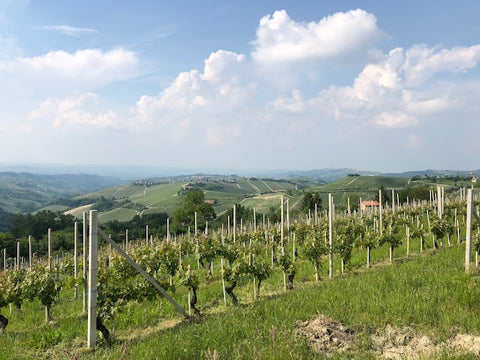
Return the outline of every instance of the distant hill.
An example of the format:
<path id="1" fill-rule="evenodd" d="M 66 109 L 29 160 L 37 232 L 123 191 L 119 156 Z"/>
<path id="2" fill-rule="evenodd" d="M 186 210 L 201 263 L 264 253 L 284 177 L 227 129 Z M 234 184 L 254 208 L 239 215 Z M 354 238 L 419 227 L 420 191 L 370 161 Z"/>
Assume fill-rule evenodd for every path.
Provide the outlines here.
<path id="1" fill-rule="evenodd" d="M 403 172 L 391 172 L 367 171 L 350 168 L 325 168 L 321 169 L 316 169 L 301 171 L 286 171 L 268 172 L 258 176 L 265 177 L 269 177 L 287 179 L 302 177 L 331 182 L 341 179 L 353 174 L 368 176 L 374 175 L 378 176 L 395 177 L 408 177 L 406 178 L 417 176 L 434 176 L 439 177 L 459 175 L 462 176 L 466 176 L 471 174 L 480 177 L 480 169 L 474 170 L 435 170 L 431 169 L 407 171 Z"/>
<path id="2" fill-rule="evenodd" d="M 139 180 L 129 184 L 119 185 L 111 188 L 74 197 L 71 203 L 77 203 L 78 207 L 68 210 L 70 214 L 81 217 L 82 212 L 95 208 L 101 211 L 99 219 L 103 223 L 111 220 L 128 221 L 137 214 L 145 214 L 163 212 L 171 215 L 179 205 L 179 195 L 191 189 L 199 189 L 204 191 L 206 201 L 211 202 L 218 216 L 232 207 L 236 203 L 252 208 L 256 208 L 259 212 L 267 212 L 280 206 L 280 198 L 289 194 L 292 208 L 297 204 L 302 195 L 300 190 L 323 184 L 323 182 L 305 178 L 288 180 L 283 179 L 244 178 L 233 175 L 228 176 L 218 175 L 194 174 L 196 175 L 185 175 L 167 179 L 154 178 Z"/>
<path id="3" fill-rule="evenodd" d="M 110 187 L 119 183 L 118 179 L 111 177 L 104 177 L 95 175 L 81 174 L 64 174 L 50 175 L 26 173 L 6 172 L 0 172 L 0 208 L 11 213 L 26 213 L 35 211 L 56 200 L 63 197 L 71 197 L 80 194 Z"/>

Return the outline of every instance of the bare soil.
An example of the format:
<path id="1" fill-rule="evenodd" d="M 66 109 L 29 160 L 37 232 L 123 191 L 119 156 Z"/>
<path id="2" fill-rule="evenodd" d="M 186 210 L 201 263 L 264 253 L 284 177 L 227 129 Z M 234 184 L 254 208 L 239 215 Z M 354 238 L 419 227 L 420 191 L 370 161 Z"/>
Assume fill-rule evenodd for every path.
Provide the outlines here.
<path id="1" fill-rule="evenodd" d="M 409 327 L 396 327 L 388 325 L 383 329 L 378 329 L 371 337 L 377 359 L 407 359 L 411 360 L 440 358 L 443 353 L 458 354 L 473 354 L 480 358 L 480 337 L 468 334 L 458 334 L 443 342 L 437 343 L 429 336 L 417 333 Z M 347 350 L 355 351 L 357 347 L 355 340 L 357 335 L 352 329 L 346 327 L 341 323 L 329 317 L 323 315 L 319 315 L 313 319 L 303 322 L 297 321 L 297 334 L 306 338 L 313 351 L 319 354 L 330 356 L 335 353 Z"/>

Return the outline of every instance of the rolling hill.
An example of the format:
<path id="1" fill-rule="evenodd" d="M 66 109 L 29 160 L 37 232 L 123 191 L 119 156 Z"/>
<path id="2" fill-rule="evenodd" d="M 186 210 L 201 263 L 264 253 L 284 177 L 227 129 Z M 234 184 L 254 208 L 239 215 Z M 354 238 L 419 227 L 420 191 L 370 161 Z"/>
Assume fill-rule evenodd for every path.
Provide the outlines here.
<path id="1" fill-rule="evenodd" d="M 190 189 L 199 189 L 204 192 L 206 200 L 212 203 L 217 215 L 220 215 L 237 203 L 251 208 L 255 207 L 261 212 L 268 212 L 271 208 L 275 209 L 280 206 L 281 196 L 290 196 L 292 208 L 297 204 L 303 193 L 298 190 L 308 188 L 314 185 L 320 185 L 318 181 L 302 179 L 294 181 L 253 178 L 248 178 L 217 176 L 202 176 L 196 175 L 173 180 L 146 180 L 124 185 L 120 185 L 107 189 L 77 196 L 71 199 L 81 205 L 68 211 L 68 213 L 80 218 L 83 212 L 93 208 L 102 209 L 99 219 L 102 223 L 112 220 L 127 221 L 137 214 L 165 212 L 171 216 L 179 204 L 179 195 Z M 109 206 L 101 206 L 105 203 Z"/>
<path id="2" fill-rule="evenodd" d="M 32 212 L 54 202 L 60 198 L 71 197 L 75 195 L 100 189 L 111 187 L 120 181 L 116 178 L 93 175 L 81 174 L 64 174 L 50 175 L 26 173 L 6 172 L 0 172 L 0 208 L 11 213 L 27 213 Z"/>

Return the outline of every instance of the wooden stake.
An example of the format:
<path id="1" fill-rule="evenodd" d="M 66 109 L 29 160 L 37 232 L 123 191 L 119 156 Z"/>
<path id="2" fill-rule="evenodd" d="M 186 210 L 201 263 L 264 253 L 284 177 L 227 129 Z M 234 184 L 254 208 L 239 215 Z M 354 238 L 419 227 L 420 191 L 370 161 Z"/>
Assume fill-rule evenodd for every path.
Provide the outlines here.
<path id="1" fill-rule="evenodd" d="M 473 207 L 472 209 L 473 201 L 473 196 L 472 189 L 469 188 L 467 191 L 467 207 L 466 230 L 466 237 L 465 260 L 465 271 L 468 272 L 470 271 L 472 252 L 472 219 Z"/>
<path id="2" fill-rule="evenodd" d="M 88 297 L 87 288 L 87 212 L 83 212 L 83 235 L 82 239 L 83 243 L 83 267 L 82 271 L 83 283 L 83 311 L 86 315 L 87 311 L 87 301 Z"/>
<path id="3" fill-rule="evenodd" d="M 32 269 L 32 239 L 31 235 L 28 236 L 29 252 L 29 266 L 30 272 Z"/>
<path id="4" fill-rule="evenodd" d="M 236 241 L 236 206 L 234 203 L 233 208 L 233 242 L 235 245 Z"/>
<path id="5" fill-rule="evenodd" d="M 382 200 L 382 194 L 380 189 L 379 191 L 379 219 L 380 223 L 379 224 L 380 232 L 380 236 L 384 235 L 383 234 L 383 215 L 382 217 L 383 210 L 382 212 L 383 207 Z"/>
<path id="6" fill-rule="evenodd" d="M 328 194 L 329 208 L 329 277 L 333 279 L 333 197 L 331 193 Z"/>
<path id="7" fill-rule="evenodd" d="M 48 242 L 48 267 L 50 271 L 52 269 L 51 258 L 51 228 L 48 228 L 48 234 L 47 232 Z"/>
<path id="8" fill-rule="evenodd" d="M 78 222 L 74 222 L 74 250 L 73 254 L 74 266 L 74 278 L 76 279 L 78 275 L 77 273 L 78 269 L 78 259 L 77 255 L 78 251 Z M 74 290 L 74 298 L 77 299 L 78 295 L 78 287 L 79 286 L 75 285 Z"/>
<path id="9" fill-rule="evenodd" d="M 90 213 L 89 240 L 89 261 L 88 284 L 88 322 L 87 343 L 87 347 L 92 350 L 95 349 L 96 343 L 96 325 L 97 285 L 97 274 L 98 270 L 97 266 L 98 252 L 98 212 L 95 210 L 91 210 Z"/>
<path id="10" fill-rule="evenodd" d="M 16 268 L 18 271 L 20 268 L 20 241 L 17 241 L 16 243 L 17 251 Z"/>

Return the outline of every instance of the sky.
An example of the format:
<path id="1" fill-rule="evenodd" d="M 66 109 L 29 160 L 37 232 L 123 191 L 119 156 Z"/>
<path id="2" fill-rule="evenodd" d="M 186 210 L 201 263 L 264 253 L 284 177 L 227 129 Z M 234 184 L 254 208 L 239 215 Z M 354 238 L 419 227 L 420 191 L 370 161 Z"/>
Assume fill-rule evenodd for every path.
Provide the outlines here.
<path id="1" fill-rule="evenodd" d="M 0 163 L 133 165 L 199 169 L 278 170 L 302 170 L 326 168 L 347 168 L 385 172 L 428 169 L 474 170 L 479 168 L 480 132 L 480 42 L 480 1 L 407 0 L 397 1 L 295 1 L 273 0 L 252 1 L 206 0 L 149 1 L 95 0 L 0 0 Z"/>

